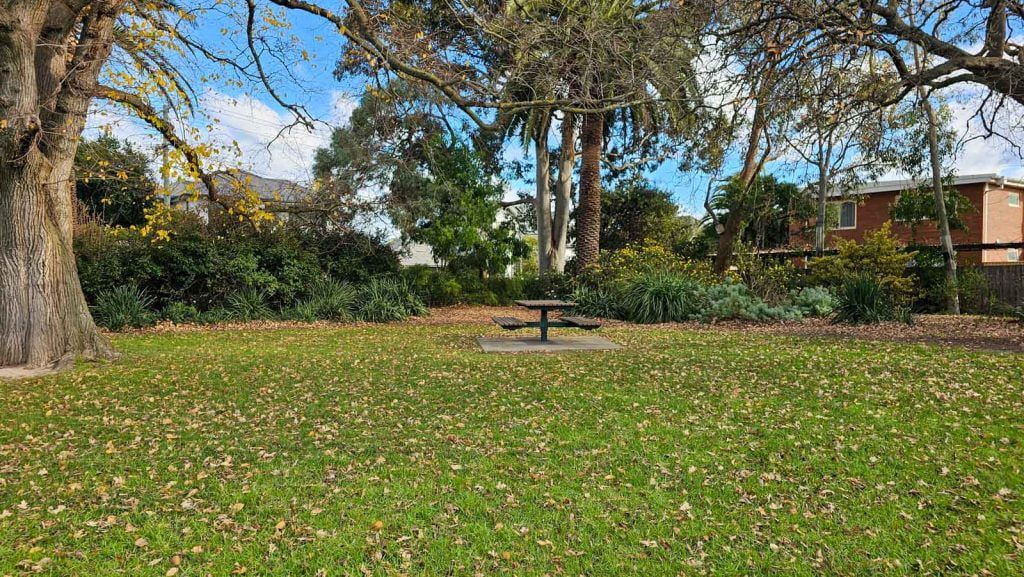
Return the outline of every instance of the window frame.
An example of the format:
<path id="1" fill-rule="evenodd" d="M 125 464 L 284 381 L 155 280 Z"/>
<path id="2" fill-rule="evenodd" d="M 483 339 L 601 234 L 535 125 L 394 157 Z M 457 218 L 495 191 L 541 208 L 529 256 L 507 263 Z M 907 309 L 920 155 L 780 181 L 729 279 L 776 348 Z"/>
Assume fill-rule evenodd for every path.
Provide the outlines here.
<path id="1" fill-rule="evenodd" d="M 1020 249 L 1010 248 L 1007 251 L 1007 262 L 1021 262 L 1021 256 Z M 1015 258 L 1011 258 L 1011 254 L 1015 256 Z"/>
<path id="2" fill-rule="evenodd" d="M 843 200 L 837 202 L 839 208 L 837 222 L 835 230 L 854 230 L 857 228 L 858 212 L 858 202 L 855 200 Z M 852 226 L 842 226 L 843 208 L 846 204 L 853 204 L 853 222 Z"/>
<path id="3" fill-rule="evenodd" d="M 1011 207 L 1021 207 L 1021 194 L 1018 192 L 1008 192 L 1008 205 Z M 1016 202 L 1014 202 L 1013 198 L 1016 198 Z"/>

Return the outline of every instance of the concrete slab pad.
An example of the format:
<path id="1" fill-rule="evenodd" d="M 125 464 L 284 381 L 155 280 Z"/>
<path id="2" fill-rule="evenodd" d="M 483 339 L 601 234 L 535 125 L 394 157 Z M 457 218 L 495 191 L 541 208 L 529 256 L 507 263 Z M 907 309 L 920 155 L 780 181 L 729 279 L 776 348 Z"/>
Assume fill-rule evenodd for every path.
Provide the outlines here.
<path id="1" fill-rule="evenodd" d="M 598 336 L 580 336 L 578 337 L 558 337 L 550 338 L 548 342 L 541 342 L 539 337 L 501 338 L 481 337 L 477 339 L 483 351 L 489 353 L 557 352 L 578 351 L 613 350 L 622 348 L 618 344 Z"/>

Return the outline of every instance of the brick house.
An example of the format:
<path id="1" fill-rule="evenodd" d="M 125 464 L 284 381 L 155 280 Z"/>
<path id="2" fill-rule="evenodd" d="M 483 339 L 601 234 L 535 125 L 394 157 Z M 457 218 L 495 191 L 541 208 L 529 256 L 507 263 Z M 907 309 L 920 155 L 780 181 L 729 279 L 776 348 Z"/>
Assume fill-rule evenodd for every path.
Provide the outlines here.
<path id="1" fill-rule="evenodd" d="M 977 174 L 956 177 L 954 184 L 958 191 L 970 201 L 973 207 L 962 216 L 967 230 L 952 230 L 953 244 L 1007 243 L 1024 241 L 1024 181 L 1007 179 L 996 174 Z M 836 238 L 862 240 L 866 232 L 876 230 L 891 219 L 890 208 L 902 192 L 919 187 L 922 182 L 910 180 L 894 180 L 869 183 L 854 191 L 833 193 L 831 201 L 838 221 L 826 235 L 826 246 L 832 246 Z M 905 243 L 939 245 L 939 238 L 936 224 L 931 221 L 922 221 L 912 227 L 900 222 L 892 222 L 892 232 Z M 965 263 L 998 264 L 1024 262 L 1021 249 L 991 249 L 989 250 L 959 253 L 958 261 Z M 791 232 L 795 246 L 813 247 L 814 220 L 796 224 Z"/>

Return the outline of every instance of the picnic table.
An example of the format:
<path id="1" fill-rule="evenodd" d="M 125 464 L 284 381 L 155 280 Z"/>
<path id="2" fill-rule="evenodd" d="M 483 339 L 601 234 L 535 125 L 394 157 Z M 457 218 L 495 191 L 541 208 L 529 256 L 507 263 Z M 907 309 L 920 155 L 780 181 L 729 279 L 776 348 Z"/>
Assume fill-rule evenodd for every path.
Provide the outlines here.
<path id="1" fill-rule="evenodd" d="M 558 300 L 518 300 L 514 303 L 529 310 L 540 310 L 540 322 L 534 322 L 524 321 L 514 317 L 493 317 L 494 322 L 504 329 L 509 330 L 515 330 L 528 327 L 540 328 L 540 342 L 549 342 L 547 330 L 551 327 L 567 327 L 580 328 L 586 330 L 592 330 L 600 327 L 600 323 L 592 319 L 581 317 L 563 316 L 556 320 L 549 320 L 549 311 L 565 311 L 575 308 L 575 303 Z"/>

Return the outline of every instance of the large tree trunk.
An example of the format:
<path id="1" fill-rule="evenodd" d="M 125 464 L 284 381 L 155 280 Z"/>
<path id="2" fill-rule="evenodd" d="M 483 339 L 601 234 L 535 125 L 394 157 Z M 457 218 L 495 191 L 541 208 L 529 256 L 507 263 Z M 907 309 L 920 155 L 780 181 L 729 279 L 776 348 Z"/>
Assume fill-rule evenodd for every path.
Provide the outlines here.
<path id="1" fill-rule="evenodd" d="M 82 21 L 73 59 L 65 58 L 67 39 L 85 3 L 59 2 L 51 6 L 43 2 L 17 3 L 0 8 L 0 117 L 7 126 L 0 130 L 0 366 L 67 367 L 78 357 L 112 357 L 112 349 L 93 322 L 80 287 L 72 247 L 73 158 L 100 70 L 111 50 L 114 20 L 122 5 L 118 0 L 93 3 Z"/>
<path id="2" fill-rule="evenodd" d="M 536 182 L 534 206 L 536 215 L 538 246 L 537 244 L 539 269 L 540 274 L 547 274 L 551 272 L 553 248 L 552 243 L 552 216 L 550 180 L 550 156 L 547 140 L 550 123 L 550 114 L 546 111 L 540 111 L 543 117 L 538 126 L 535 138 L 536 170 L 535 174 Z"/>
<path id="3" fill-rule="evenodd" d="M 571 211 L 572 179 L 576 159 L 575 138 L 575 116 L 571 113 L 565 113 L 561 126 L 561 135 L 560 154 L 558 170 L 558 178 L 555 191 L 555 203 L 552 242 L 551 271 L 555 273 L 563 273 L 566 261 L 569 216 Z"/>
<path id="4" fill-rule="evenodd" d="M 600 165 L 603 146 L 604 116 L 600 113 L 583 114 L 582 135 L 582 157 L 580 173 L 579 206 L 577 210 L 576 229 L 577 233 L 576 250 L 577 263 L 580 270 L 598 263 L 600 247 L 601 209 L 601 185 Z"/>
<path id="5" fill-rule="evenodd" d="M 41 367 L 66 368 L 79 356 L 89 358 L 110 357 L 113 353 L 108 341 L 97 331 L 80 287 L 72 246 L 70 210 L 71 200 L 66 183 L 54 185 L 50 179 L 54 172 L 40 153 L 31 153 L 19 167 L 8 161 L 0 164 L 0 366 L 21 365 L 34 368 Z"/>

